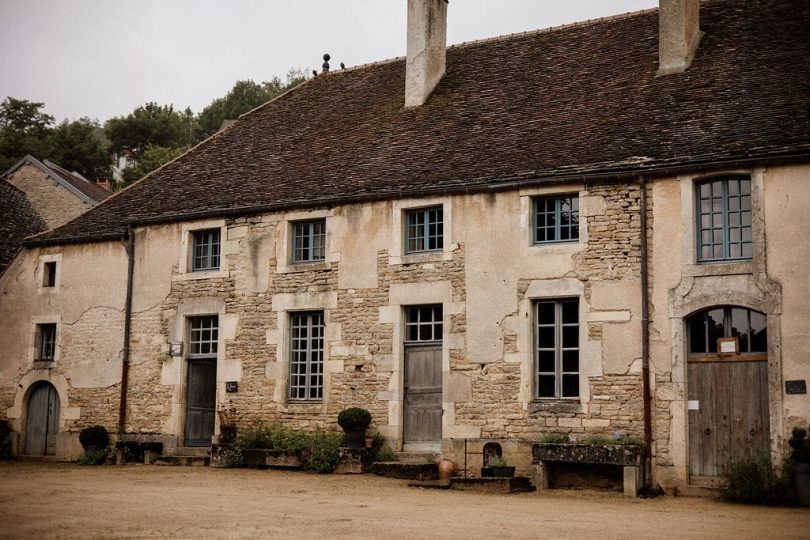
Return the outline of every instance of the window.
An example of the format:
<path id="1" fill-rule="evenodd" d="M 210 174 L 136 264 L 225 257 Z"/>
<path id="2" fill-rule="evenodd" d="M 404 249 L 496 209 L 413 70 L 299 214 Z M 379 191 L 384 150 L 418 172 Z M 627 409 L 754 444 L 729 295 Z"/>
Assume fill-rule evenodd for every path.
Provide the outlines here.
<path id="1" fill-rule="evenodd" d="M 294 222 L 292 232 L 293 242 L 292 263 L 303 263 L 321 261 L 325 261 L 325 254 L 326 224 L 324 219 L 310 221 Z"/>
<path id="2" fill-rule="evenodd" d="M 218 316 L 197 316 L 189 318 L 189 352 L 188 357 L 196 359 L 217 357 L 218 349 Z"/>
<path id="3" fill-rule="evenodd" d="M 565 299 L 552 301 L 541 301 L 536 303 L 536 331 L 535 335 L 537 372 L 536 395 L 540 398 L 574 398 L 579 396 L 579 299 Z"/>
<path id="4" fill-rule="evenodd" d="M 717 339 L 725 337 L 738 337 L 740 354 L 767 354 L 767 320 L 765 315 L 759 312 L 745 308 L 728 306 L 708 309 L 695 313 L 687 319 L 687 327 L 689 347 L 689 353 L 696 355 L 715 355 L 717 351 Z"/>
<path id="5" fill-rule="evenodd" d="M 437 251 L 443 249 L 443 208 L 440 206 L 434 207 L 411 210 L 406 212 L 406 253 L 415 253 L 429 251 Z"/>
<path id="6" fill-rule="evenodd" d="M 421 342 L 434 342 L 442 340 L 442 332 L 443 328 L 442 317 L 442 305 L 434 305 L 430 306 L 416 306 L 406 308 L 406 342 L 414 343 Z"/>
<path id="7" fill-rule="evenodd" d="M 752 255 L 752 234 L 751 183 L 749 178 L 732 178 L 730 179 L 716 179 L 702 182 L 697 185 L 697 204 L 698 258 L 699 262 L 740 259 L 750 259 Z"/>
<path id="8" fill-rule="evenodd" d="M 210 229 L 212 230 L 194 231 L 193 236 L 192 271 L 201 271 L 218 270 L 220 266 L 220 229 Z"/>
<path id="9" fill-rule="evenodd" d="M 56 323 L 47 323 L 45 324 L 37 324 L 36 329 L 36 343 L 35 360 L 53 362 L 55 358 L 56 328 Z"/>
<path id="10" fill-rule="evenodd" d="M 290 353 L 290 388 L 289 395 L 291 400 L 312 401 L 323 399 L 323 374 L 324 360 L 323 356 L 324 342 L 324 313 L 320 312 L 308 312 L 292 313 L 290 323 L 291 334 Z"/>
<path id="11" fill-rule="evenodd" d="M 56 286 L 56 274 L 57 264 L 54 260 L 53 262 L 45 262 L 43 265 L 43 278 L 42 287 L 48 288 L 52 288 Z"/>
<path id="12" fill-rule="evenodd" d="M 577 195 L 568 195 L 564 196 L 534 198 L 534 243 L 570 242 L 579 240 L 579 200 Z"/>

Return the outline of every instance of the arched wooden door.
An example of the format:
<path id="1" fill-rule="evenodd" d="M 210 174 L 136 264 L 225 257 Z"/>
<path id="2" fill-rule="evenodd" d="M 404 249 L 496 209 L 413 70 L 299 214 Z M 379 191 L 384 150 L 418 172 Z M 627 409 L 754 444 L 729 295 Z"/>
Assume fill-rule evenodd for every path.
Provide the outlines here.
<path id="1" fill-rule="evenodd" d="M 56 447 L 56 439 L 58 432 L 58 423 L 60 408 L 59 398 L 54 386 L 46 382 L 42 382 L 33 388 L 29 396 L 27 406 L 25 443 L 24 454 L 32 456 L 48 456 L 55 455 Z"/>
<path id="2" fill-rule="evenodd" d="M 723 306 L 699 311 L 687 318 L 689 352 L 687 362 L 688 370 L 689 456 L 690 480 L 693 484 L 711 482 L 725 472 L 729 464 L 756 457 L 766 457 L 769 453 L 769 429 L 767 331 L 766 316 L 760 312 L 736 306 Z"/>

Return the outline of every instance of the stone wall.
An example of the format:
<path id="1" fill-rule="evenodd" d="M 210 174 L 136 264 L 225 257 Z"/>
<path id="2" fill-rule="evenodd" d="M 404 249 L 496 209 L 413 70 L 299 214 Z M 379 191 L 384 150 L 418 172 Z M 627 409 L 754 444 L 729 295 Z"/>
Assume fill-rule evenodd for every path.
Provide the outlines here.
<path id="1" fill-rule="evenodd" d="M 77 217 L 92 207 L 52 179 L 48 178 L 41 170 L 33 165 L 25 164 L 16 170 L 8 179 L 10 183 L 25 193 L 28 199 L 45 221 L 48 228 L 55 228 Z"/>

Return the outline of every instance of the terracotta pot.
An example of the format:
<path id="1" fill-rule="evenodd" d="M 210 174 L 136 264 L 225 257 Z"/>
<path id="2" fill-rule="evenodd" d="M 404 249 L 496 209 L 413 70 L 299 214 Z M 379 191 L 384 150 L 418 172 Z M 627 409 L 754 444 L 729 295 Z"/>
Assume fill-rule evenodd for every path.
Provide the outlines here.
<path id="1" fill-rule="evenodd" d="M 443 480 L 449 479 L 455 474 L 457 470 L 457 466 L 453 461 L 446 459 L 442 459 L 438 464 L 439 478 Z"/>

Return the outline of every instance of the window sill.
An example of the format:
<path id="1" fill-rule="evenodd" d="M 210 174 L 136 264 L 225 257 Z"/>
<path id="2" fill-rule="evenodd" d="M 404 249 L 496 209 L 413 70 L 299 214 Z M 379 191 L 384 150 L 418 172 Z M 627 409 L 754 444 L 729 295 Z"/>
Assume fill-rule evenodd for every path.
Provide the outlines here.
<path id="1" fill-rule="evenodd" d="M 281 412 L 290 413 L 320 413 L 324 412 L 324 401 L 303 401 L 287 401 L 281 408 Z"/>
<path id="2" fill-rule="evenodd" d="M 529 405 L 528 410 L 530 413 L 537 412 L 567 413 L 579 413 L 583 412 L 583 407 L 579 398 L 535 398 Z"/>
<path id="3" fill-rule="evenodd" d="M 586 243 L 579 241 L 562 241 L 558 242 L 530 243 L 529 249 L 545 255 L 552 253 L 568 254 L 584 250 L 586 247 Z"/>
<path id="4" fill-rule="evenodd" d="M 229 272 L 226 270 L 219 269 L 221 270 L 212 270 L 188 272 L 178 274 L 172 277 L 172 281 L 187 281 L 209 279 L 220 279 L 229 277 Z"/>
<path id="5" fill-rule="evenodd" d="M 398 257 L 392 257 L 391 264 L 394 265 L 417 264 L 440 262 L 451 259 L 452 255 L 448 252 L 437 250 L 435 251 L 430 251 L 414 253 L 404 254 Z"/>
<path id="6" fill-rule="evenodd" d="M 700 262 L 688 265 L 684 271 L 684 275 L 693 277 L 710 276 L 741 275 L 754 274 L 754 261 L 749 259 L 749 260 L 714 261 Z"/>
<path id="7" fill-rule="evenodd" d="M 278 266 L 277 273 L 281 274 L 294 273 L 300 273 L 318 271 L 325 271 L 333 269 L 331 263 L 324 261 L 316 261 L 314 262 L 298 262 L 283 266 Z"/>
<path id="8" fill-rule="evenodd" d="M 32 369 L 49 369 L 53 368 L 55 364 L 55 360 L 33 360 L 32 365 Z"/>

